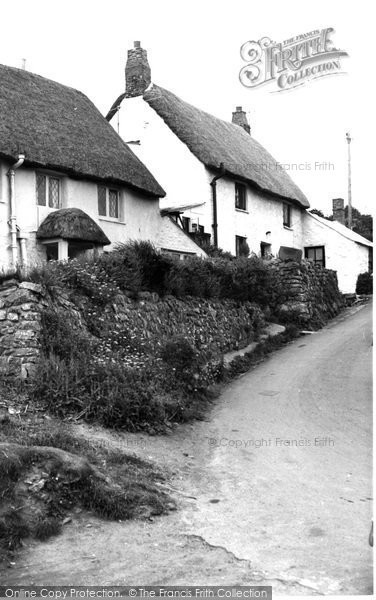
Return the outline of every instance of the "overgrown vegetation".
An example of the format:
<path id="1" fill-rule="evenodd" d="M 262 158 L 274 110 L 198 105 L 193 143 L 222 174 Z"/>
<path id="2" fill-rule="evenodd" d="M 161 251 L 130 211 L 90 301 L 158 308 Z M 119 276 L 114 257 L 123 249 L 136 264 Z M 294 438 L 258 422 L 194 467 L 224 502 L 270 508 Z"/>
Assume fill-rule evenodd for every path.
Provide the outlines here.
<path id="1" fill-rule="evenodd" d="M 32 419 L 19 416 L 17 420 L 3 414 L 1 418 L 0 441 L 0 554 L 17 549 L 23 538 L 31 536 L 42 540 L 59 533 L 63 525 L 76 510 L 84 509 L 104 518 L 122 520 L 137 517 L 148 517 L 165 513 L 175 508 L 174 502 L 163 488 L 165 474 L 154 465 L 103 444 L 76 438 L 68 426 L 51 420 L 46 425 L 36 418 Z M 6 392 L 2 387 L 3 398 Z"/>
<path id="2" fill-rule="evenodd" d="M 129 335 L 127 328 L 103 318 L 102 331 L 96 320 L 91 324 L 96 334 L 74 325 L 65 312 L 49 310 L 42 315 L 42 357 L 36 374 L 31 384 L 30 394 L 33 399 L 42 403 L 51 412 L 61 416 L 71 414 L 82 416 L 88 421 L 97 421 L 105 426 L 123 428 L 129 431 L 144 429 L 153 432 L 163 431 L 174 422 L 183 422 L 194 418 L 200 418 L 206 405 L 205 401 L 213 397 L 213 385 L 220 375 L 221 365 L 212 363 L 207 352 L 201 352 L 194 348 L 190 342 L 179 336 L 160 344 L 160 351 L 156 354 L 147 342 Z"/>
<path id="3" fill-rule="evenodd" d="M 356 289 L 356 293 L 360 295 L 371 295 L 373 292 L 373 277 L 371 273 L 367 272 L 359 274 L 359 275 L 357 279 Z"/>
<path id="4" fill-rule="evenodd" d="M 221 252 L 204 260 L 196 257 L 183 261 L 161 254 L 148 242 L 131 242 L 94 260 L 73 260 L 65 262 L 50 262 L 28 273 L 28 279 L 44 286 L 54 300 L 42 315 L 41 334 L 42 351 L 39 365 L 29 389 L 30 398 L 39 403 L 51 413 L 61 416 L 72 415 L 110 427 L 122 428 L 129 431 L 146 430 L 152 433 L 162 432 L 176 423 L 202 417 L 207 405 L 216 395 L 217 385 L 225 375 L 220 351 L 212 345 L 202 343 L 202 333 L 193 331 L 190 336 L 151 336 L 140 323 L 136 331 L 129 321 L 117 320 L 113 307 L 115 303 L 138 297 L 145 292 L 180 298 L 229 299 L 242 304 L 247 302 L 248 322 L 244 331 L 252 342 L 265 324 L 260 308 L 269 320 L 273 315 L 273 309 L 283 297 L 276 271 L 256 257 L 230 257 Z M 59 302 L 62 289 L 69 295 L 70 310 Z"/>
<path id="5" fill-rule="evenodd" d="M 72 260 L 68 262 L 52 262 L 31 271 L 28 275 L 28 279 L 34 282 L 43 284 L 50 290 L 62 285 L 80 290 L 100 306 L 110 302 L 120 290 L 128 293 L 134 297 L 144 291 L 155 292 L 162 296 L 171 295 L 181 298 L 192 296 L 204 298 L 228 298 L 243 302 L 248 301 L 255 302 L 261 306 L 272 305 L 278 296 L 279 289 L 274 272 L 260 259 L 254 256 L 236 258 L 217 250 L 217 255 L 204 260 L 194 256 L 182 262 L 159 252 L 148 242 L 142 241 L 119 245 L 116 251 L 104 254 L 96 260 L 88 261 Z"/>
<path id="6" fill-rule="evenodd" d="M 77 307 L 77 313 L 85 320 L 82 325 L 70 312 L 52 305 L 42 316 L 42 357 L 30 390 L 31 397 L 57 415 L 74 414 L 107 426 L 122 428 L 132 431 L 143 429 L 153 432 L 163 431 L 173 423 L 202 417 L 206 405 L 216 394 L 216 385 L 223 377 L 221 358 L 193 337 L 188 340 L 182 336 L 151 343 L 146 331 L 132 332 L 126 324 L 120 323 L 108 314 L 108 310 L 121 292 L 136 299 L 142 292 L 156 293 L 160 296 L 215 298 L 230 298 L 240 302 L 253 301 L 258 304 L 249 307 L 249 327 L 256 335 L 263 323 L 258 306 L 267 308 L 278 295 L 278 287 L 273 271 L 257 258 L 229 258 L 225 256 L 203 260 L 195 257 L 182 261 L 163 255 L 148 242 L 132 242 L 90 261 L 51 262 L 29 273 L 28 279 L 44 285 L 52 296 L 59 296 L 62 287 L 70 292 L 70 297 Z"/>

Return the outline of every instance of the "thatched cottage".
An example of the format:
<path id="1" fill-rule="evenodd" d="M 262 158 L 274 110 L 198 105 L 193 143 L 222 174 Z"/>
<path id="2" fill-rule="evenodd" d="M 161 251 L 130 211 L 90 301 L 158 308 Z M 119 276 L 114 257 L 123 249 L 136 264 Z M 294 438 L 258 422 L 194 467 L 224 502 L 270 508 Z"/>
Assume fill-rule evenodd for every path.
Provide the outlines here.
<path id="1" fill-rule="evenodd" d="M 23 70 L 0 65 L 0 272 L 18 264 L 29 265 L 48 259 L 66 259 L 87 251 L 109 249 L 116 243 L 134 239 L 150 240 L 159 248 L 179 254 L 202 254 L 201 249 L 170 220 L 163 219 L 160 213 L 159 200 L 165 192 L 147 168 L 118 135 L 89 99 L 79 91 Z M 169 248 L 161 237 L 162 229 L 172 229 Z"/>
<path id="2" fill-rule="evenodd" d="M 232 123 L 222 120 L 189 104 L 171 92 L 153 83 L 146 50 L 141 47 L 140 42 L 134 42 L 134 48 L 129 50 L 125 71 L 125 91 L 116 99 L 107 116 L 124 140 L 133 144 L 132 148 L 153 173 L 166 191 L 166 195 L 160 204 L 165 214 L 171 215 L 193 239 L 204 240 L 238 255 L 250 250 L 260 256 L 277 255 L 283 258 L 305 258 L 338 270 L 343 292 L 354 292 L 358 267 L 362 269 L 368 262 L 368 245 L 361 246 L 358 239 L 352 241 L 362 255 L 361 265 L 353 259 L 351 247 L 346 249 L 347 260 L 355 264 L 351 277 L 340 277 L 340 273 L 349 268 L 342 259 L 337 261 L 335 252 L 321 252 L 321 247 L 329 243 L 327 237 L 332 235 L 328 227 L 326 237 L 319 222 L 308 215 L 309 203 L 305 195 L 276 161 L 252 136 L 245 112 L 238 106 L 232 114 Z M 345 238 L 336 232 L 338 245 Z M 317 225 L 317 236 L 312 234 Z"/>

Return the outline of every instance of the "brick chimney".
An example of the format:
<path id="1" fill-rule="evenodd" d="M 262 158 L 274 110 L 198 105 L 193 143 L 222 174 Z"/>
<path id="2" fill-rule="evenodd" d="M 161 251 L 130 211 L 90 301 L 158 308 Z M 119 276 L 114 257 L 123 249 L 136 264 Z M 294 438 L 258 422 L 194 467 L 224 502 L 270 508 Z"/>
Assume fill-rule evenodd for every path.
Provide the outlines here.
<path id="1" fill-rule="evenodd" d="M 147 57 L 147 51 L 142 48 L 139 41 L 135 41 L 132 49 L 128 50 L 128 56 L 125 69 L 126 93 L 126 97 L 130 98 L 142 95 L 151 82 L 151 72 Z"/>
<path id="2" fill-rule="evenodd" d="M 342 198 L 332 199 L 333 211 L 333 216 L 334 220 L 339 222 L 344 225 L 345 225 L 345 214 L 344 201 Z"/>
<path id="3" fill-rule="evenodd" d="M 242 127 L 249 135 L 250 133 L 250 126 L 247 119 L 246 112 L 244 111 L 243 110 L 241 106 L 237 106 L 236 111 L 232 113 L 232 123 L 236 124 Z"/>

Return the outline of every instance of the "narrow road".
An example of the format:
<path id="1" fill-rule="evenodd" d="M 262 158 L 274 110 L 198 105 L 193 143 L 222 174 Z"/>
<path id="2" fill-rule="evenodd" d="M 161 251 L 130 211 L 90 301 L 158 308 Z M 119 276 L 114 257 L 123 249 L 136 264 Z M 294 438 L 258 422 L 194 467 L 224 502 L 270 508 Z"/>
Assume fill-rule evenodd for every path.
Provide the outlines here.
<path id="1" fill-rule="evenodd" d="M 297 581 L 321 593 L 369 593 L 371 584 L 371 554 L 368 543 L 372 506 L 372 461 L 371 308 L 369 304 L 345 320 L 339 319 L 324 330 L 303 338 L 281 351 L 227 388 L 213 414 L 206 433 L 211 450 L 201 468 L 193 470 L 191 479 L 198 478 L 199 510 L 192 522 L 192 531 L 212 545 L 224 547 L 239 558 L 248 559 L 260 567 L 273 579 Z M 212 504 L 209 499 L 215 491 L 218 502 Z M 204 480 L 209 493 L 203 493 Z"/>
<path id="2" fill-rule="evenodd" d="M 367 542 L 372 515 L 372 393 L 371 305 L 348 311 L 319 332 L 299 338 L 226 387 L 205 421 L 180 427 L 169 437 L 154 437 L 126 434 L 116 435 L 79 425 L 79 434 L 115 440 L 141 456 L 166 464 L 174 473 L 172 485 L 180 499 L 180 511 L 152 522 L 104 523 L 90 517 L 89 527 L 86 518 L 74 520 L 61 536 L 43 544 L 30 543 L 7 575 L 8 584 L 105 584 L 158 585 L 273 584 L 275 593 L 316 595 L 327 594 L 372 594 L 372 551 Z"/>

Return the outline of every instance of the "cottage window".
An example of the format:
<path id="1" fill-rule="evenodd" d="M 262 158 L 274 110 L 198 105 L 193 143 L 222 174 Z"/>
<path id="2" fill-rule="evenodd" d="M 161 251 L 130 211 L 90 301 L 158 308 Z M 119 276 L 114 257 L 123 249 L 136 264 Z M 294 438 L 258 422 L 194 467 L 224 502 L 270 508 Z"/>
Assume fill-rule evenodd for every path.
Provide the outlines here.
<path id="1" fill-rule="evenodd" d="M 285 203 L 283 205 L 283 223 L 284 227 L 291 227 L 291 207 L 289 204 Z"/>
<path id="2" fill-rule="evenodd" d="M 38 205 L 42 206 L 46 206 L 57 209 L 61 207 L 61 181 L 59 178 L 48 175 L 37 173 L 36 178 L 36 189 L 37 201 Z"/>
<path id="3" fill-rule="evenodd" d="M 235 208 L 239 210 L 244 210 L 244 212 L 247 208 L 246 201 L 246 186 L 243 184 L 239 183 L 235 183 Z"/>
<path id="4" fill-rule="evenodd" d="M 325 267 L 325 250 L 324 246 L 318 246 L 314 247 L 305 247 L 305 258 L 314 263 L 323 267 Z"/>
<path id="5" fill-rule="evenodd" d="M 108 189 L 103 186 L 98 186 L 98 216 L 108 217 L 112 219 L 119 219 L 119 191 L 114 189 Z"/>
<path id="6" fill-rule="evenodd" d="M 236 250 L 236 256 L 238 257 L 243 256 L 247 256 L 249 253 L 249 247 L 247 243 L 247 238 L 245 237 L 239 236 L 235 236 Z"/>

